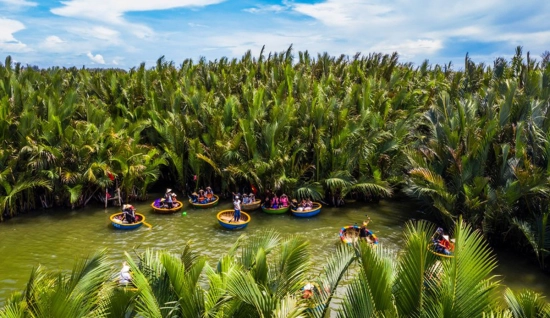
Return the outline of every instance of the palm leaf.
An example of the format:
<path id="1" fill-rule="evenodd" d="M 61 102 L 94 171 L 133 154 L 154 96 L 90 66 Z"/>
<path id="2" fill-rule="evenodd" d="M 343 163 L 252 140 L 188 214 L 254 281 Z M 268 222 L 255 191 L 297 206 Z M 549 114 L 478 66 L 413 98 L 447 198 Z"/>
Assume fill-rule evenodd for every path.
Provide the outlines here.
<path id="1" fill-rule="evenodd" d="M 543 296 L 530 290 L 526 290 L 517 294 L 507 287 L 504 294 L 505 300 L 510 310 L 515 318 L 536 318 L 549 317 L 550 313 L 550 305 L 545 301 Z"/>

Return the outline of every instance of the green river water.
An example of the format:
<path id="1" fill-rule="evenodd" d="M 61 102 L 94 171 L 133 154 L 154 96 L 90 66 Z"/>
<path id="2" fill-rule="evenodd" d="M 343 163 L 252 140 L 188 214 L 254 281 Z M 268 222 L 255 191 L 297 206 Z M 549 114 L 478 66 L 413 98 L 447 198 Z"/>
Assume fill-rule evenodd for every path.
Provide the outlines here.
<path id="1" fill-rule="evenodd" d="M 112 229 L 109 219 L 110 215 L 119 211 L 118 207 L 88 207 L 74 211 L 64 210 L 45 210 L 17 217 L 0 224 L 0 306 L 12 292 L 22 290 L 33 268 L 39 264 L 51 269 L 70 270 L 76 260 L 103 248 L 107 249 L 109 258 L 118 262 L 124 259 L 123 251 L 131 252 L 135 248 L 138 252 L 148 248 L 164 249 L 179 253 L 183 244 L 191 239 L 194 248 L 214 262 L 233 244 L 240 235 L 270 229 L 274 229 L 283 234 L 295 234 L 307 236 L 311 243 L 314 261 L 321 265 L 323 261 L 339 243 L 338 230 L 343 226 L 361 222 L 367 213 L 372 220 L 368 227 L 375 232 L 385 246 L 397 251 L 401 247 L 399 242 L 404 224 L 410 218 L 423 218 L 409 202 L 383 201 L 376 204 L 352 203 L 342 208 L 323 208 L 321 214 L 311 219 L 300 219 L 290 215 L 267 215 L 258 210 L 250 213 L 252 219 L 247 228 L 241 231 L 228 231 L 221 228 L 216 219 L 216 214 L 219 210 L 232 208 L 231 202 L 227 201 L 212 209 L 194 210 L 185 203 L 183 211 L 187 212 L 186 217 L 179 213 L 168 215 L 153 214 L 148 202 L 134 204 L 138 212 L 146 215 L 146 221 L 152 225 L 152 230 L 144 226 L 135 230 L 125 231 Z M 536 265 L 505 252 L 499 252 L 497 274 L 501 275 L 504 283 L 514 289 L 529 288 L 550 297 L 550 277 L 539 270 Z"/>

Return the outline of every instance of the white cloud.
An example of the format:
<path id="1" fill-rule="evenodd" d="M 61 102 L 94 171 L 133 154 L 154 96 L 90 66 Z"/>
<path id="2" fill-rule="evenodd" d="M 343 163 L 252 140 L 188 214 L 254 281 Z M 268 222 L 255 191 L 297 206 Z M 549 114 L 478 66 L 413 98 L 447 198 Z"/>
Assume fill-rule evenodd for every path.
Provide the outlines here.
<path id="1" fill-rule="evenodd" d="M 41 42 L 40 47 L 43 49 L 51 51 L 59 51 L 63 48 L 62 47 L 66 43 L 57 36 L 53 35 L 54 36 L 49 36 L 47 37 Z"/>
<path id="2" fill-rule="evenodd" d="M 119 35 L 120 35 L 119 31 L 107 27 L 101 26 L 84 26 L 80 27 L 70 27 L 66 30 L 76 35 L 80 38 L 84 38 L 86 39 L 93 38 L 107 42 L 112 44 L 116 44 L 120 43 Z"/>
<path id="3" fill-rule="evenodd" d="M 312 4 L 307 4 L 297 3 L 293 5 L 293 10 L 299 13 L 310 16 L 320 21 L 326 25 L 331 26 L 349 27 L 355 25 L 363 25 L 368 21 L 372 22 L 381 16 L 392 12 L 392 7 L 385 4 L 373 4 L 366 1 L 342 0 L 329 0 L 324 2 Z"/>
<path id="4" fill-rule="evenodd" d="M 189 22 L 188 25 L 193 28 L 203 28 L 207 27 L 206 25 L 195 23 Z"/>
<path id="5" fill-rule="evenodd" d="M 88 52 L 87 55 L 90 60 L 96 63 L 101 64 L 105 64 L 105 62 L 103 56 L 99 54 L 96 54 L 95 56 L 90 52 Z"/>
<path id="6" fill-rule="evenodd" d="M 23 6 L 33 7 L 38 5 L 38 3 L 24 0 L 0 0 L 0 3 L 4 3 L 10 6 L 19 7 L 25 7 Z"/>
<path id="7" fill-rule="evenodd" d="M 23 52 L 28 50 L 27 46 L 23 43 L 15 38 L 13 34 L 26 28 L 25 27 L 24 24 L 16 20 L 0 18 L 0 51 L 7 52 Z"/>
<path id="8" fill-rule="evenodd" d="M 363 1 L 353 0 L 327 0 L 317 3 L 290 3 L 291 9 L 295 12 L 312 18 L 317 24 L 318 33 L 341 40 L 341 48 L 356 46 L 355 50 L 364 52 L 369 51 L 385 52 L 396 51 L 403 57 L 410 58 L 418 57 L 422 59 L 437 55 L 447 45 L 455 41 L 484 43 L 493 42 L 508 43 L 512 48 L 516 45 L 532 45 L 539 49 L 543 48 L 544 42 L 548 45 L 546 30 L 550 29 L 549 18 L 550 2 L 543 2 L 532 0 L 517 3 L 500 0 L 465 0 L 458 2 L 423 0 L 416 1 L 396 0 L 367 0 Z"/>
<path id="9" fill-rule="evenodd" d="M 402 58 L 408 59 L 418 55 L 423 56 L 431 55 L 435 53 L 443 47 L 443 44 L 441 40 L 422 39 L 416 40 L 406 40 L 399 44 L 383 42 L 377 44 L 371 47 L 371 51 L 384 53 L 389 54 L 393 52 L 398 52 Z"/>
<path id="10" fill-rule="evenodd" d="M 92 20 L 97 20 L 117 24 L 123 24 L 127 22 L 123 19 L 123 14 L 127 12 L 153 11 L 158 10 L 163 10 L 181 7 L 201 7 L 222 2 L 224 0 L 118 0 L 114 1 L 110 0 L 70 0 L 62 2 L 62 7 L 52 9 L 51 12 L 57 15 L 69 17 L 85 18 Z"/>
<path id="11" fill-rule="evenodd" d="M 271 12 L 278 13 L 288 10 L 289 6 L 287 5 L 281 6 L 283 5 L 260 5 L 256 7 L 244 9 L 243 11 L 255 14 L 258 13 L 267 13 Z"/>

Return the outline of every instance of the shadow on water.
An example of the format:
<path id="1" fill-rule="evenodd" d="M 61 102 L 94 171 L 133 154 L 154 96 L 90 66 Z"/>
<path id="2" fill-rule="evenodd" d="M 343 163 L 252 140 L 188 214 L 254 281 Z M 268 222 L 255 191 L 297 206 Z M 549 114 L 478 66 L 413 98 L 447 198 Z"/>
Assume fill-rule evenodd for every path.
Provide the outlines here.
<path id="1" fill-rule="evenodd" d="M 134 230 L 117 230 L 112 227 L 109 216 L 120 211 L 120 207 L 109 207 L 106 211 L 102 206 L 88 207 L 77 210 L 46 210 L 12 219 L 0 224 L 0 305 L 12 292 L 22 290 L 33 267 L 40 264 L 50 269 L 71 270 L 75 260 L 85 257 L 98 250 L 106 249 L 109 260 L 120 262 L 124 259 L 124 251 L 134 254 L 148 248 L 163 249 L 177 253 L 181 252 L 186 242 L 191 241 L 193 248 L 208 258 L 208 262 L 216 262 L 232 245 L 242 235 L 254 234 L 260 231 L 275 230 L 284 235 L 300 235 L 309 238 L 314 264 L 322 265 L 324 260 L 340 243 L 338 234 L 341 227 L 360 223 L 368 217 L 372 218 L 369 228 L 375 232 L 385 246 L 397 252 L 401 247 L 402 229 L 407 220 L 425 218 L 410 202 L 397 200 L 366 204 L 358 202 L 349 204 L 342 208 L 323 207 L 319 215 L 312 218 L 296 218 L 289 213 L 281 215 L 268 215 L 259 210 L 248 212 L 252 219 L 247 228 L 241 231 L 227 230 L 220 226 L 216 217 L 218 211 L 232 208 L 231 202 L 223 201 L 216 207 L 209 209 L 193 209 L 187 201 L 180 212 L 172 214 L 153 214 L 149 202 L 133 203 L 138 212 L 146 215 L 146 222 L 152 225 L 152 229 L 142 226 Z M 502 259 L 497 273 L 504 276 L 504 281 L 514 289 L 526 287 L 550 295 L 550 278 L 536 270 L 536 266 L 520 263 L 512 257 Z M 517 265 L 529 268 L 521 279 L 517 272 Z"/>

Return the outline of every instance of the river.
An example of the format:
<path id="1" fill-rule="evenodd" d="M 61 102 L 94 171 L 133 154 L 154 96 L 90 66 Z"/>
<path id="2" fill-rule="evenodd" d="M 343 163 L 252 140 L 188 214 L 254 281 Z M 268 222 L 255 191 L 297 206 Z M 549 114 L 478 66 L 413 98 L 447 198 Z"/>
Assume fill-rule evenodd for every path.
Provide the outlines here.
<path id="1" fill-rule="evenodd" d="M 113 230 L 109 220 L 110 215 L 119 211 L 118 207 L 88 207 L 74 211 L 50 209 L 16 217 L 0 224 L 0 306 L 12 292 L 22 290 L 29 277 L 32 268 L 40 264 L 49 269 L 70 270 L 77 259 L 85 257 L 100 249 L 106 248 L 110 259 L 119 262 L 124 258 L 123 252 L 142 251 L 146 248 L 164 249 L 179 253 L 184 243 L 191 240 L 194 248 L 214 262 L 233 244 L 240 235 L 273 229 L 283 234 L 294 234 L 307 236 L 311 243 L 314 261 L 321 264 L 339 242 L 338 231 L 342 226 L 361 222 L 367 213 L 372 220 L 369 226 L 377 235 L 385 246 L 398 251 L 404 223 L 410 218 L 423 218 L 409 202 L 383 201 L 376 204 L 352 203 L 342 208 L 324 208 L 318 217 L 307 219 L 294 218 L 291 214 L 281 215 L 267 215 L 258 210 L 250 213 L 252 218 L 247 228 L 242 231 L 227 231 L 220 227 L 216 219 L 216 214 L 220 209 L 232 208 L 231 203 L 227 201 L 212 209 L 194 210 L 186 202 L 183 210 L 186 214 L 179 213 L 168 215 L 153 214 L 148 203 L 135 203 L 137 211 L 146 215 L 146 221 L 152 225 L 152 230 L 144 226 L 132 231 Z M 529 288 L 548 296 L 550 292 L 550 277 L 539 270 L 536 264 L 518 258 L 509 253 L 498 251 L 499 266 L 495 274 L 502 275 L 503 283 L 515 290 Z"/>

